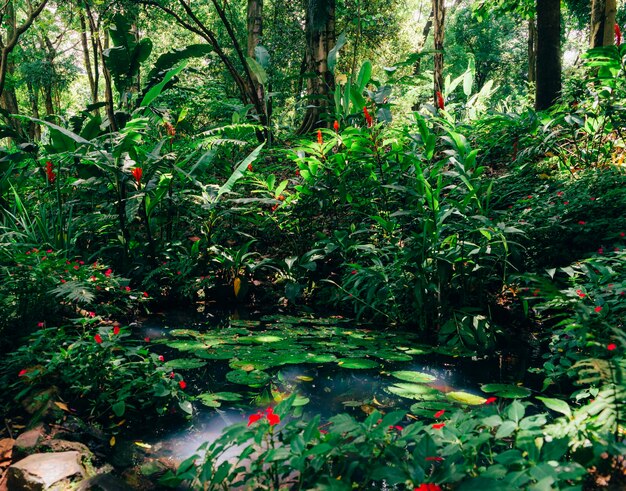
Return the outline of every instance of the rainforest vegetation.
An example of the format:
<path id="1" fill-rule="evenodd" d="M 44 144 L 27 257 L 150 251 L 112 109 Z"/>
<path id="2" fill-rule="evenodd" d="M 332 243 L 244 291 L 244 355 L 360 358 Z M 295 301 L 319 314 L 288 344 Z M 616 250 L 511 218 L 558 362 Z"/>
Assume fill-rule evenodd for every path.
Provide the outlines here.
<path id="1" fill-rule="evenodd" d="M 4 0 L 0 6 L 0 408 L 0 486 L 23 490 L 23 462 L 81 449 L 78 475 L 51 478 L 36 489 L 109 489 L 97 479 L 110 479 L 123 489 L 202 489 L 585 490 L 626 488 L 626 216 L 626 46 L 622 42 L 626 5 L 617 0 L 63 0 Z M 188 453 L 167 447 L 164 435 L 174 428 L 195 445 Z M 220 430 L 208 432 L 208 417 Z"/>

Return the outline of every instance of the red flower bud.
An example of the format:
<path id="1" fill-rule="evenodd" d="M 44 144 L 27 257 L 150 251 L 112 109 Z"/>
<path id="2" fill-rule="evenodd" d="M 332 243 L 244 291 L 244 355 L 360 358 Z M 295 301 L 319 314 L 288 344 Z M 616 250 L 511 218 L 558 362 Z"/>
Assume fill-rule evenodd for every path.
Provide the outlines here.
<path id="1" fill-rule="evenodd" d="M 445 108 L 443 95 L 442 95 L 440 91 L 436 91 L 437 107 L 441 110 L 443 110 Z"/>
<path id="2" fill-rule="evenodd" d="M 321 130 L 318 129 L 317 134 L 317 140 L 318 144 L 322 145 L 323 143 L 323 138 Z"/>
<path id="3" fill-rule="evenodd" d="M 618 24 L 616 22 L 614 25 L 615 40 L 615 44 L 618 46 L 622 45 L 621 44 L 621 38 L 622 38 L 621 34 L 621 30 Z"/>
<path id="4" fill-rule="evenodd" d="M 142 176 L 143 171 L 142 168 L 138 167 L 134 167 L 131 172 L 137 184 L 140 184 Z"/>
<path id="5" fill-rule="evenodd" d="M 333 124 L 333 128 L 335 132 L 338 132 L 340 127 L 338 122 L 336 119 Z"/>

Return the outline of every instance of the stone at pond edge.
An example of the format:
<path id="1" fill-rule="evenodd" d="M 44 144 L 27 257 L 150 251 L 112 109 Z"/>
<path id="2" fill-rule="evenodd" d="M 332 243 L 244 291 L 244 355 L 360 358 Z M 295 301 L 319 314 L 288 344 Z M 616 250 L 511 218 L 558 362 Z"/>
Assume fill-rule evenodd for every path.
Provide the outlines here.
<path id="1" fill-rule="evenodd" d="M 129 491 L 132 489 L 121 479 L 109 473 L 105 473 L 93 477 L 84 481 L 82 481 L 76 491 Z"/>
<path id="2" fill-rule="evenodd" d="M 64 490 L 70 487 L 64 481 L 84 478 L 85 470 L 80 461 L 81 456 L 79 452 L 71 451 L 56 453 L 33 454 L 8 467 L 7 491 L 42 491 L 52 489 Z"/>
<path id="3" fill-rule="evenodd" d="M 22 433 L 17 438 L 13 450 L 13 456 L 14 460 L 19 460 L 35 452 L 38 445 L 45 438 L 45 430 L 42 424 L 40 424 L 35 427 Z"/>

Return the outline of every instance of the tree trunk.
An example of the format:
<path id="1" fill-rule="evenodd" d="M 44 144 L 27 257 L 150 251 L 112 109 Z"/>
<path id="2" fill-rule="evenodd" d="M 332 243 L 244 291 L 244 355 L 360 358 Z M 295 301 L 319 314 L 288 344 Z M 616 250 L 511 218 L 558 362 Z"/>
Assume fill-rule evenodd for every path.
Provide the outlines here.
<path id="1" fill-rule="evenodd" d="M 590 44 L 591 48 L 606 46 L 614 45 L 614 27 L 616 20 L 617 4 L 616 0 L 593 0 L 591 14 L 591 23 Z"/>
<path id="2" fill-rule="evenodd" d="M 423 28 L 422 33 L 421 39 L 418 48 L 418 53 L 422 51 L 426 45 L 427 39 L 433 24 L 433 9 L 431 8 L 429 15 L 425 24 Z M 421 64 L 422 58 L 420 57 L 415 61 L 414 67 L 413 74 L 418 76 L 421 72 Z"/>
<path id="3" fill-rule="evenodd" d="M 444 79 L 443 75 L 444 65 L 444 55 L 443 51 L 444 47 L 445 6 L 444 0 L 432 0 L 434 49 L 436 52 L 434 56 L 433 87 L 433 94 L 435 107 L 438 107 L 438 99 L 437 92 L 443 95 L 444 85 Z"/>
<path id="4" fill-rule="evenodd" d="M 328 70 L 327 61 L 329 52 L 335 44 L 335 0 L 308 0 L 305 24 L 306 48 L 306 58 L 307 70 L 312 75 L 307 81 L 308 107 L 298 133 L 303 134 L 320 127 L 327 127 L 329 123 L 322 118 L 328 108 L 328 96 L 334 87 L 334 81 L 333 74 Z"/>
<path id="5" fill-rule="evenodd" d="M 561 58 L 560 35 L 560 0 L 537 0 L 537 54 L 536 93 L 535 110 L 544 110 L 555 104 L 561 92 Z"/>
<path id="6" fill-rule="evenodd" d="M 537 31 L 534 17 L 528 20 L 528 83 L 536 83 L 537 59 Z"/>
<path id="7" fill-rule="evenodd" d="M 94 75 L 92 72 L 92 66 L 90 56 L 88 39 L 87 38 L 87 29 L 85 17 L 82 9 L 79 9 L 79 17 L 81 29 L 80 35 L 83 53 L 85 69 L 87 73 L 91 96 L 91 103 L 94 104 L 98 102 L 98 89 L 96 84 Z"/>
<path id="8" fill-rule="evenodd" d="M 28 96 L 31 106 L 31 111 L 33 118 L 40 119 L 39 110 L 39 95 L 37 87 L 34 87 L 31 83 L 27 83 L 27 90 Z M 41 140 L 41 128 L 39 124 L 35 122 L 31 122 L 29 125 L 29 135 L 32 140 L 37 141 Z"/>
<path id="9" fill-rule="evenodd" d="M 263 31 L 263 0 L 248 0 L 247 11 L 247 56 L 256 60 L 255 52 L 255 48 L 260 44 Z M 265 100 L 265 91 L 263 86 L 254 79 L 254 90 L 256 90 L 257 97 L 263 109 L 268 127 L 270 123 L 270 111 L 268 101 Z M 270 134 L 269 127 L 267 133 L 263 138 L 268 139 Z"/>

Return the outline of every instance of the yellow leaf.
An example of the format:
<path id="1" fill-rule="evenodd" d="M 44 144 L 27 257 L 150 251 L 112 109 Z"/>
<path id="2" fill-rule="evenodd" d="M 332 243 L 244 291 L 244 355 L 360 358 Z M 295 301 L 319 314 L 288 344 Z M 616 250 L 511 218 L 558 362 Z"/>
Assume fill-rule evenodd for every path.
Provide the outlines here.
<path id="1" fill-rule="evenodd" d="M 65 403 L 57 401 L 55 401 L 54 404 L 62 410 L 67 412 L 71 412 L 67 405 Z"/>
<path id="2" fill-rule="evenodd" d="M 149 444 L 148 444 L 141 442 L 136 441 L 133 443 L 139 447 L 147 449 L 149 449 L 153 447 Z"/>
<path id="3" fill-rule="evenodd" d="M 383 404 L 382 404 L 377 400 L 375 396 L 373 398 L 373 404 L 375 404 L 379 406 L 383 406 Z"/>
<path id="4" fill-rule="evenodd" d="M 126 421 L 124 418 L 123 420 L 122 420 L 118 423 L 115 425 L 119 427 L 120 426 L 124 425 Z"/>
<path id="5" fill-rule="evenodd" d="M 112 436 L 109 443 L 111 447 L 115 446 L 116 442 L 116 440 L 115 436 Z"/>
<path id="6" fill-rule="evenodd" d="M 297 379 L 306 382 L 310 382 L 314 380 L 314 378 L 310 376 L 300 375 L 299 375 L 295 378 Z"/>
<path id="7" fill-rule="evenodd" d="M 238 276 L 236 279 L 235 277 L 233 284 L 235 297 L 236 296 L 237 298 L 241 287 L 241 280 Z"/>

